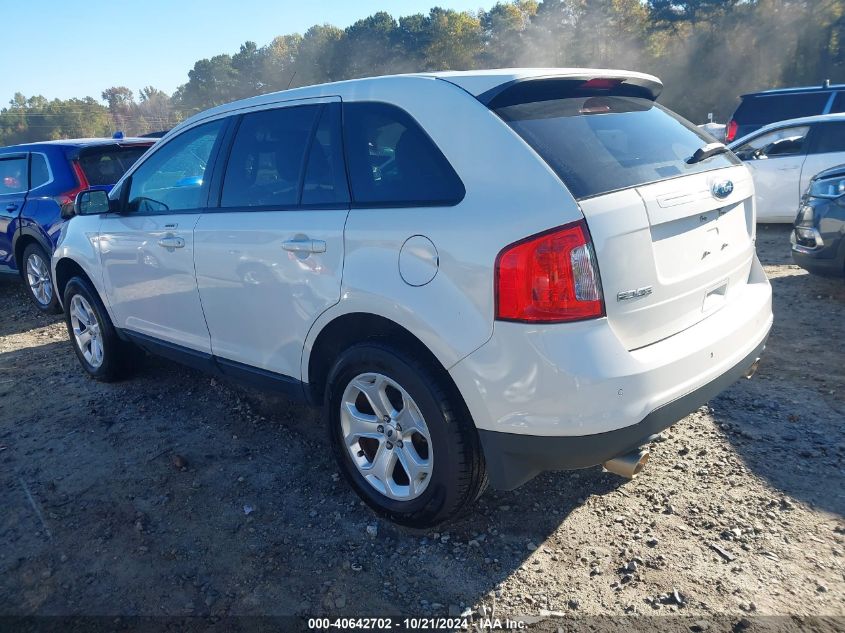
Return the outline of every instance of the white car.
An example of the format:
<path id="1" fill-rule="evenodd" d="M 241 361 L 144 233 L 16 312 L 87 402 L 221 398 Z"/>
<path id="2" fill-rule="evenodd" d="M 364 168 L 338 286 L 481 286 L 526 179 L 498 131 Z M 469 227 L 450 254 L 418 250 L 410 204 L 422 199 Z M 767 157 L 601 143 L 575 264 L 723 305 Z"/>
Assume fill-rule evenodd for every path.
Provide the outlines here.
<path id="1" fill-rule="evenodd" d="M 753 186 L 748 169 L 721 145 L 712 146 L 695 127 L 655 103 L 662 86 L 656 78 L 634 72 L 580 69 L 509 70 L 381 77 L 315 86 L 260 96 L 206 111 L 177 126 L 125 175 L 110 195 L 84 191 L 54 253 L 53 268 L 72 343 L 84 369 L 97 379 L 113 380 L 131 366 L 135 346 L 234 378 L 241 378 L 325 407 L 328 435 L 342 472 L 360 496 L 377 511 L 399 523 L 427 527 L 451 518 L 474 501 L 488 485 L 511 490 L 545 470 L 598 466 L 632 477 L 649 456 L 640 449 L 647 438 L 685 416 L 756 366 L 772 322 L 770 286 L 756 257 Z"/>
<path id="2" fill-rule="evenodd" d="M 815 175 L 829 168 L 845 163 L 845 113 L 812 116 L 788 120 L 770 124 L 730 144 L 730 148 L 750 169 L 754 179 L 757 201 L 757 222 L 793 223 L 798 211 L 800 198 Z"/>

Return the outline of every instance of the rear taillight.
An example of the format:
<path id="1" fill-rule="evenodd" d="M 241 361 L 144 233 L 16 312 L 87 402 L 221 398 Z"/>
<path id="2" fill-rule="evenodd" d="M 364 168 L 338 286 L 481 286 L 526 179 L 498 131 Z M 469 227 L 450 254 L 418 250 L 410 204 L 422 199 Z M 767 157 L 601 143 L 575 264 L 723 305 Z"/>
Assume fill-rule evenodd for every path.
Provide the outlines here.
<path id="1" fill-rule="evenodd" d="M 531 322 L 566 322 L 602 317 L 605 313 L 602 291 L 591 240 L 585 221 L 581 220 L 512 244 L 500 252 L 496 261 L 496 318 L 500 320 Z"/>
<path id="2" fill-rule="evenodd" d="M 80 165 L 76 160 L 72 160 L 71 165 L 77 180 L 78 185 L 74 188 L 57 195 L 54 199 L 60 207 L 74 204 L 77 194 L 84 190 L 88 189 L 90 185 Z"/>
<path id="3" fill-rule="evenodd" d="M 726 129 L 725 140 L 728 142 L 735 140 L 737 133 L 738 129 L 738 125 L 736 121 L 732 119 L 727 125 Z"/>

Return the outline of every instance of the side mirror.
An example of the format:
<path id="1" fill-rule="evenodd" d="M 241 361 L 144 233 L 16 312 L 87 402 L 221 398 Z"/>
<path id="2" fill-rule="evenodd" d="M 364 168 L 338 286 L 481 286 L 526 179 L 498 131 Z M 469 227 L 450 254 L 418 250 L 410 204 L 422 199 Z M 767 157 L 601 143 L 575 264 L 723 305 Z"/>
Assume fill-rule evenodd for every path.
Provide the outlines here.
<path id="1" fill-rule="evenodd" d="M 109 212 L 110 208 L 110 201 L 107 192 L 102 190 L 89 189 L 81 192 L 77 195 L 73 207 L 73 215 L 95 215 Z"/>

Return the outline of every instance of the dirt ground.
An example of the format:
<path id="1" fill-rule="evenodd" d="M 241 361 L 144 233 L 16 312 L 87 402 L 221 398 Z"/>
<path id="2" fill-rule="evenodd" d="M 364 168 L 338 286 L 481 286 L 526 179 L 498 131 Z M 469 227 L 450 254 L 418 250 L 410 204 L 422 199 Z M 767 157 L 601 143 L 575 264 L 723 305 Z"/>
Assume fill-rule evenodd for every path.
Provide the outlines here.
<path id="1" fill-rule="evenodd" d="M 147 358 L 130 381 L 104 386 L 82 375 L 60 318 L 38 316 L 17 280 L 0 280 L 0 615 L 436 615 L 470 613 L 470 618 L 526 616 L 533 628 L 555 631 L 563 615 L 680 614 L 690 616 L 690 630 L 707 630 L 707 620 L 722 618 L 735 628 L 755 628 L 757 615 L 837 616 L 833 626 L 845 626 L 845 337 L 845 282 L 810 276 L 790 262 L 787 226 L 760 226 L 758 248 L 775 293 L 775 325 L 760 370 L 662 434 L 642 475 L 629 483 L 595 469 L 543 475 L 514 493 L 488 491 L 467 517 L 438 531 L 412 532 L 377 519 L 339 479 L 319 417 L 310 410 L 229 384 L 163 360 Z"/>

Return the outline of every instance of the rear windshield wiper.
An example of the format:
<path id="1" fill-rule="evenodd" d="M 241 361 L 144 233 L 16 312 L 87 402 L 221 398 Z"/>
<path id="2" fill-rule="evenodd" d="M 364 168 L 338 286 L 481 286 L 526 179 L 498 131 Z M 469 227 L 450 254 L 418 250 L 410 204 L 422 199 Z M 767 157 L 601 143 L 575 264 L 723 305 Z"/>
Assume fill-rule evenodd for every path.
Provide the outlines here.
<path id="1" fill-rule="evenodd" d="M 729 151 L 725 145 L 721 143 L 716 142 L 714 143 L 710 143 L 696 150 L 692 156 L 686 160 L 686 164 L 694 164 L 710 158 L 712 157 Z"/>

